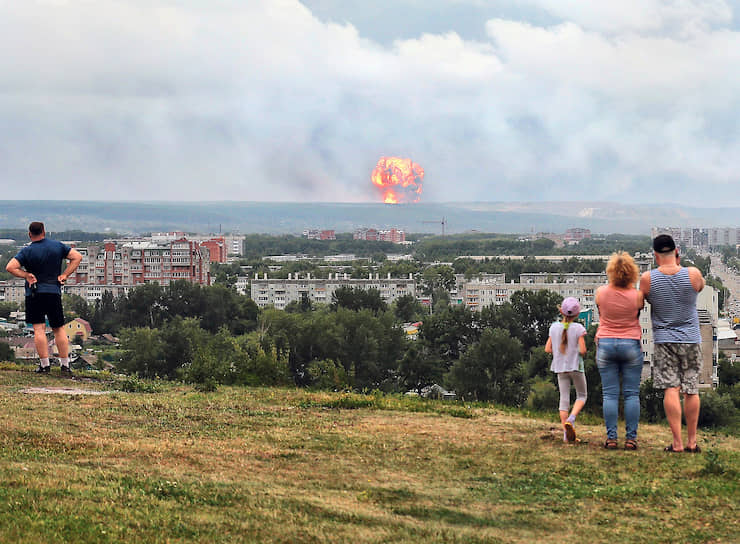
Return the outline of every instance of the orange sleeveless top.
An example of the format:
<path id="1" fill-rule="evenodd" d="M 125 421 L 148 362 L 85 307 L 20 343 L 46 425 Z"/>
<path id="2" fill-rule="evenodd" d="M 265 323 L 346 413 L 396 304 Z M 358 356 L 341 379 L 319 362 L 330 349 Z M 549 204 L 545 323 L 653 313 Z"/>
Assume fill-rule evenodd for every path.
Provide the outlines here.
<path id="1" fill-rule="evenodd" d="M 639 321 L 639 308 L 636 307 L 639 294 L 638 290 L 633 288 L 621 289 L 608 285 L 599 291 L 599 301 L 598 305 L 600 320 L 596 336 L 598 338 L 608 338 L 641 339 L 641 327 Z"/>

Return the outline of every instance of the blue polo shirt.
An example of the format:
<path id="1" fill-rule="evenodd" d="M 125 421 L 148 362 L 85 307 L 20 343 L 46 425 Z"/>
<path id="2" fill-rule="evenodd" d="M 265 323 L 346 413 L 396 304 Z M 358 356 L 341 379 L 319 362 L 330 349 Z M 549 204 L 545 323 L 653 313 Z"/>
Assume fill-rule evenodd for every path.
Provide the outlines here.
<path id="1" fill-rule="evenodd" d="M 21 249 L 15 258 L 27 272 L 33 273 L 39 282 L 37 293 L 44 293 L 61 294 L 61 287 L 58 281 L 58 277 L 62 272 L 62 264 L 71 250 L 69 246 L 57 241 L 44 238 L 33 242 Z M 25 292 L 26 296 L 32 295 L 27 282 L 25 283 Z"/>

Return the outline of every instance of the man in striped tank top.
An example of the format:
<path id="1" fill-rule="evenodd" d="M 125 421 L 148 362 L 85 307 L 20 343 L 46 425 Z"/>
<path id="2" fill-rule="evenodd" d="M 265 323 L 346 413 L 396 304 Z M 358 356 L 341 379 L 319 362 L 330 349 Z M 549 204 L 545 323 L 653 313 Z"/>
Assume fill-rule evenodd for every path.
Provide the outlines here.
<path id="1" fill-rule="evenodd" d="M 643 274 L 640 281 L 640 289 L 650 304 L 654 343 L 654 360 L 653 379 L 655 387 L 664 390 L 664 409 L 673 437 L 672 445 L 666 447 L 664 451 L 700 453 L 696 437 L 700 407 L 698 391 L 698 380 L 701 370 L 701 340 L 696 303 L 697 295 L 705 286 L 704 278 L 696 267 L 680 267 L 680 261 L 674 240 L 668 235 L 658 235 L 653 242 L 657 268 Z M 688 435 L 686 445 L 682 441 L 681 422 L 682 410 L 679 393 L 683 393 L 683 409 Z"/>

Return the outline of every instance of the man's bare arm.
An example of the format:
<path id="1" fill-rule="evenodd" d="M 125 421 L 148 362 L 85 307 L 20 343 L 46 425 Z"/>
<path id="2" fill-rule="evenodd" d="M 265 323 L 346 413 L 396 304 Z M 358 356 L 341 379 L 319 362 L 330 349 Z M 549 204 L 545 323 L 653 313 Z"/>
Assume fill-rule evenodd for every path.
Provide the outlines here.
<path id="1" fill-rule="evenodd" d="M 6 266 L 6 271 L 15 276 L 26 280 L 29 285 L 36 283 L 37 279 L 33 274 L 24 270 L 19 261 L 15 257 L 10 260 Z"/>
<path id="2" fill-rule="evenodd" d="M 694 289 L 698 292 L 702 291 L 706 284 L 705 280 L 699 269 L 695 267 L 688 267 L 688 271 L 690 280 Z"/>
<path id="3" fill-rule="evenodd" d="M 639 290 L 643 293 L 644 299 L 649 299 L 650 285 L 650 272 L 644 272 L 641 277 L 640 281 Z"/>
<path id="4" fill-rule="evenodd" d="M 58 281 L 61 283 L 65 283 L 68 277 L 76 270 L 80 263 L 82 259 L 82 255 L 75 249 L 71 249 L 66 258 L 70 261 L 62 274 L 58 276 Z"/>

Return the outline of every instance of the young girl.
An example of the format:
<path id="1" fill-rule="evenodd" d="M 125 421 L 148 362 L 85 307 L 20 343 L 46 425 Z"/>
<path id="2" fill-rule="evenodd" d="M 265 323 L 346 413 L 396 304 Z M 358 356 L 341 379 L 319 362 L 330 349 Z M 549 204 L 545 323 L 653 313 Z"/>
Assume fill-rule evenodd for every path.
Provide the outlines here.
<path id="1" fill-rule="evenodd" d="M 562 321 L 551 324 L 545 350 L 553 355 L 551 370 L 557 374 L 560 394 L 559 410 L 561 422 L 564 430 L 564 441 L 573 442 L 577 439 L 574 425 L 576 417 L 585 404 L 587 396 L 587 386 L 584 372 L 582 356 L 586 353 L 585 337 L 586 331 L 581 324 L 573 321 L 578 317 L 580 310 L 580 305 L 577 299 L 569 297 L 564 299 L 559 309 L 562 316 Z M 571 382 L 576 387 L 577 397 L 569 416 Z"/>

